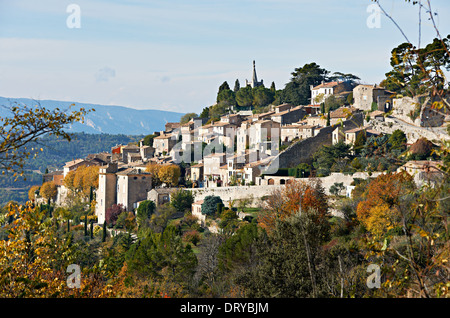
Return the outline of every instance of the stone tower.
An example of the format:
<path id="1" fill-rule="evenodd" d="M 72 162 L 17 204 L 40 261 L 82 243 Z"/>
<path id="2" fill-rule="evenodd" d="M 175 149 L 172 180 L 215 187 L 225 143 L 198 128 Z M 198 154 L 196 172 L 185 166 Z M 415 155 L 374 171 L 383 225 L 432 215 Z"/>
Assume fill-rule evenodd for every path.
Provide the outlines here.
<path id="1" fill-rule="evenodd" d="M 96 199 L 97 203 L 95 212 L 98 218 L 98 223 L 101 224 L 105 223 L 106 209 L 116 203 L 117 193 L 117 177 L 116 172 L 118 171 L 118 167 L 117 163 L 109 163 L 108 165 L 100 167 L 99 172 L 99 186 L 96 192 Z"/>

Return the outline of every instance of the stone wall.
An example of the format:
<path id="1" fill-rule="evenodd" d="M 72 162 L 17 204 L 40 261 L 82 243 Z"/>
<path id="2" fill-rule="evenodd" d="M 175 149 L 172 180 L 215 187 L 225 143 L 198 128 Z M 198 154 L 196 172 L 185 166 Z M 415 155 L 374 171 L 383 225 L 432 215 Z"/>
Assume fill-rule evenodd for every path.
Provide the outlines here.
<path id="1" fill-rule="evenodd" d="M 226 207 L 230 201 L 249 198 L 249 197 L 253 197 L 252 206 L 257 206 L 259 202 L 262 197 L 270 195 L 274 190 L 284 187 L 283 185 L 267 185 L 265 186 L 237 186 L 227 187 L 205 188 L 186 188 L 186 190 L 192 191 L 196 201 L 203 200 L 207 196 L 212 195 L 221 197 L 223 202 Z"/>
<path id="2" fill-rule="evenodd" d="M 269 166 L 265 171 L 267 173 L 275 173 L 279 167 L 286 168 L 294 167 L 301 163 L 305 163 L 312 164 L 312 155 L 323 145 L 332 145 L 332 132 L 339 124 L 336 125 L 322 128 L 316 136 L 298 141 L 290 146 L 282 152 L 278 154 Z M 351 119 L 347 120 L 342 123 L 346 130 L 355 128 L 363 124 L 363 113 L 359 113 L 354 115 Z"/>
<path id="3" fill-rule="evenodd" d="M 418 139 L 423 137 L 431 141 L 436 140 L 450 140 L 450 138 L 442 129 L 440 130 L 436 128 L 428 127 L 421 127 L 410 124 L 399 119 L 395 117 L 387 116 L 384 122 L 379 121 L 371 119 L 368 124 L 375 130 L 384 133 L 391 134 L 397 129 L 402 130 L 405 134 L 407 139 L 407 143 L 411 144 L 417 141 Z"/>
<path id="4" fill-rule="evenodd" d="M 432 102 L 430 98 L 425 96 L 413 98 L 407 97 L 393 99 L 393 105 L 392 116 L 393 116 L 413 125 L 424 127 L 438 127 L 443 125 L 445 117 L 444 112 L 439 110 L 431 108 Z"/>
<path id="5" fill-rule="evenodd" d="M 271 195 L 276 190 L 282 189 L 286 186 L 278 184 L 276 185 L 244 186 L 223 187 L 211 188 L 186 188 L 185 190 L 191 191 L 195 197 L 195 201 L 203 200 L 207 196 L 212 195 L 220 197 L 224 203 L 225 206 L 228 206 L 228 203 L 234 200 L 246 199 L 252 196 L 253 200 L 251 206 L 257 206 L 261 203 L 261 198 Z M 329 194 L 330 187 L 336 182 L 343 183 L 345 187 L 350 187 L 354 178 L 358 178 L 365 179 L 369 177 L 368 173 L 358 172 L 352 175 L 348 175 L 340 173 L 332 173 L 330 176 L 318 178 L 322 183 L 322 185 L 325 190 L 326 194 Z M 312 179 L 306 178 L 298 178 L 294 180 L 300 180 L 306 182 L 308 182 Z M 374 172 L 371 177 L 376 177 L 382 173 L 380 172 Z"/>

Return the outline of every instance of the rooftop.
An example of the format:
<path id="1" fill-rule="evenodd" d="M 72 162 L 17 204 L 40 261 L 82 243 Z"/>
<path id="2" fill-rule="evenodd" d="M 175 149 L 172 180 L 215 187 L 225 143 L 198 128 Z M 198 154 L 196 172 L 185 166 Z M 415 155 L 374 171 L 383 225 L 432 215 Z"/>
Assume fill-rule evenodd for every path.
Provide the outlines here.
<path id="1" fill-rule="evenodd" d="M 339 84 L 340 82 L 333 81 L 331 82 L 324 83 L 324 82 L 312 88 L 314 91 L 314 89 L 327 88 L 331 88 Z"/>

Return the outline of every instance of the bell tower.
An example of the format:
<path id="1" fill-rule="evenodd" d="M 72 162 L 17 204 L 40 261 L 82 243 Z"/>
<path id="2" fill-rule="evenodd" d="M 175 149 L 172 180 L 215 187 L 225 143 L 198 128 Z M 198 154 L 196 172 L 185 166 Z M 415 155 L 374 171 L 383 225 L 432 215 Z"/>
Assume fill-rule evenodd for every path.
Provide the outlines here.
<path id="1" fill-rule="evenodd" d="M 253 67 L 252 80 L 249 82 L 250 81 L 246 80 L 246 86 L 251 86 L 252 88 L 260 86 L 263 86 L 263 80 L 262 80 L 259 82 L 258 82 L 256 70 L 255 60 L 253 60 Z"/>

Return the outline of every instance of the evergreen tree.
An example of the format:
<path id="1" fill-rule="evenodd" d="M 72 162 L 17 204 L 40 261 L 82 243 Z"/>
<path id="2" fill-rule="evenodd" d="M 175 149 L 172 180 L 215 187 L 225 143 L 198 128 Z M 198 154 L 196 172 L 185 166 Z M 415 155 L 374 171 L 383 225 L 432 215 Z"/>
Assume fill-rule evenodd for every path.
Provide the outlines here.
<path id="1" fill-rule="evenodd" d="M 213 215 L 217 210 L 217 204 L 219 203 L 223 203 L 221 198 L 218 196 L 209 195 L 204 198 L 204 201 L 202 205 L 202 214 L 209 215 Z"/>
<path id="2" fill-rule="evenodd" d="M 270 90 L 274 95 L 276 93 L 276 89 L 275 84 L 273 81 L 270 88 Z"/>
<path id="3" fill-rule="evenodd" d="M 239 91 L 240 87 L 240 83 L 238 79 L 236 79 L 233 91 L 234 91 L 235 94 L 237 91 Z"/>
<path id="4" fill-rule="evenodd" d="M 102 242 L 105 242 L 106 240 L 107 233 L 106 230 L 107 232 L 106 225 L 106 220 L 103 224 L 102 233 Z"/>
<path id="5" fill-rule="evenodd" d="M 88 235 L 88 231 L 87 228 L 88 230 L 88 225 L 87 214 L 85 215 L 84 228 L 84 236 L 87 236 Z"/>

